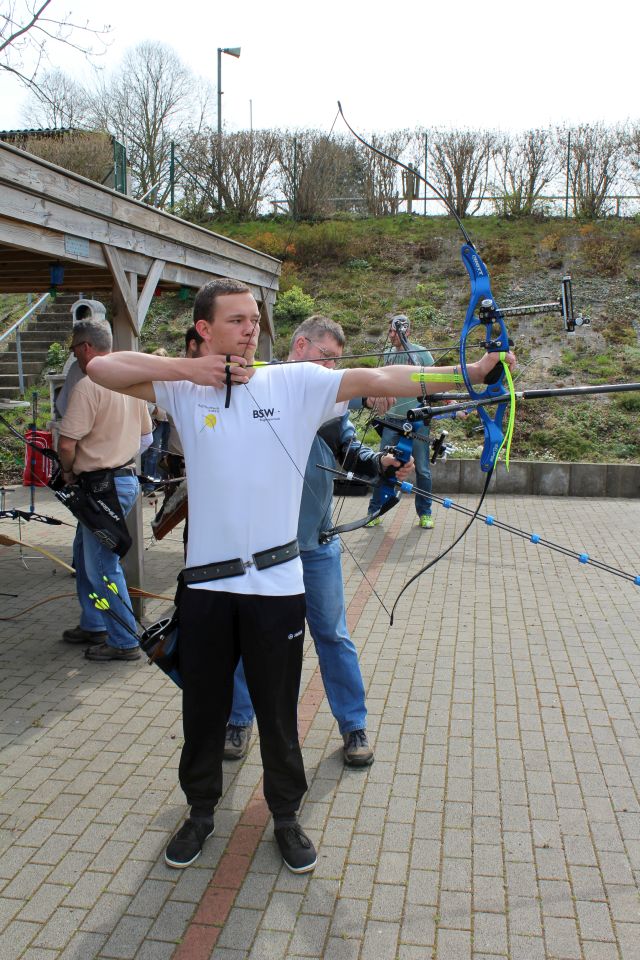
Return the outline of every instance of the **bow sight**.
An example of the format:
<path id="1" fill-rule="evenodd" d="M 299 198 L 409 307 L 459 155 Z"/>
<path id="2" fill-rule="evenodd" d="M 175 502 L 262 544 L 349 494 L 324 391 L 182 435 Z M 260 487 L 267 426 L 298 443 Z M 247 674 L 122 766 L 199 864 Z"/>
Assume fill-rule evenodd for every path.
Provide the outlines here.
<path id="1" fill-rule="evenodd" d="M 563 277 L 560 295 L 557 301 L 545 303 L 499 308 L 499 313 L 503 316 L 518 316 L 555 313 L 561 313 L 563 319 L 565 332 L 575 332 L 576 327 L 590 324 L 590 319 L 574 312 L 571 277 L 568 275 Z M 495 318 L 497 310 L 492 300 L 486 299 L 480 304 L 479 317 L 483 323 L 491 323 Z"/>

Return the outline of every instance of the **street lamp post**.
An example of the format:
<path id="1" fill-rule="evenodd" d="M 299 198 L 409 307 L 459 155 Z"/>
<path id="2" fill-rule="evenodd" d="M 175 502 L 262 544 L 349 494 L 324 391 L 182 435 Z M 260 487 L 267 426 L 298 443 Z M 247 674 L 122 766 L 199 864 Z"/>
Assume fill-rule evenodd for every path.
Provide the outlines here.
<path id="1" fill-rule="evenodd" d="M 223 53 L 239 59 L 241 52 L 241 47 L 234 47 L 232 48 L 217 48 L 217 126 L 218 136 L 221 137 L 222 131 L 222 119 L 221 114 L 222 101 L 221 58 Z"/>
<path id="2" fill-rule="evenodd" d="M 223 53 L 238 58 L 240 57 L 241 49 L 240 47 L 217 48 L 217 146 L 218 186 L 218 210 L 221 211 L 221 167 L 222 145 L 222 118 L 221 114 L 222 102 L 221 58 Z"/>

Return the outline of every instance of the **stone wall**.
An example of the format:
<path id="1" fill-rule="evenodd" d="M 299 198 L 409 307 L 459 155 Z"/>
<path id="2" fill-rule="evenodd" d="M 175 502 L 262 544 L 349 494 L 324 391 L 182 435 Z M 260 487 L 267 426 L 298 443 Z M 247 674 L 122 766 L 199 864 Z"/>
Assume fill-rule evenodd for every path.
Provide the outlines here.
<path id="1" fill-rule="evenodd" d="M 640 465 L 629 464 L 555 463 L 511 460 L 509 473 L 502 461 L 498 464 L 490 490 L 496 494 L 587 497 L 640 498 Z M 432 467 L 433 491 L 439 494 L 480 493 L 485 479 L 477 460 L 450 459 L 444 464 L 440 462 Z"/>

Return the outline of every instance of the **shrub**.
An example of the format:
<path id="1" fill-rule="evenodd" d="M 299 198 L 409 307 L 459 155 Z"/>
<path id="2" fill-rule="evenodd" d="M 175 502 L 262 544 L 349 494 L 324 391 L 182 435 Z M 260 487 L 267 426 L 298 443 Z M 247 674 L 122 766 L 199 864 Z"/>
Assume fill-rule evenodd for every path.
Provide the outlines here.
<path id="1" fill-rule="evenodd" d="M 301 287 L 294 285 L 278 297 L 273 310 L 274 319 L 286 323 L 299 323 L 311 315 L 312 315 L 315 309 L 315 303 L 314 299 L 303 291 Z"/>
<path id="2" fill-rule="evenodd" d="M 352 258 L 347 261 L 345 265 L 347 269 L 355 271 L 366 271 L 371 270 L 371 265 L 366 259 L 358 258 Z"/>
<path id="3" fill-rule="evenodd" d="M 626 254 L 622 241 L 617 237 L 608 235 L 595 229 L 591 224 L 581 228 L 582 242 L 582 253 L 589 266 L 597 273 L 604 276 L 616 276 L 620 274 L 625 266 Z"/>
<path id="4" fill-rule="evenodd" d="M 68 350 L 58 342 L 53 342 L 49 347 L 47 355 L 47 366 L 49 370 L 61 370 L 68 356 Z"/>
<path id="5" fill-rule="evenodd" d="M 485 245 L 483 251 L 483 257 L 486 263 L 493 267 L 506 264 L 510 262 L 512 258 L 510 247 L 506 241 L 491 239 Z"/>
<path id="6" fill-rule="evenodd" d="M 640 413 L 640 394 L 636 393 L 620 394 L 614 401 L 616 407 L 628 413 Z"/>
<path id="7" fill-rule="evenodd" d="M 413 253 L 417 260 L 422 261 L 434 261 L 439 257 L 443 249 L 443 237 L 428 237 L 413 247 Z"/>
<path id="8" fill-rule="evenodd" d="M 351 247 L 351 238 L 352 234 L 346 223 L 327 222 L 316 224 L 300 224 L 295 233 L 295 261 L 302 265 L 308 265 L 323 261 L 343 261 L 353 257 L 354 252 Z"/>

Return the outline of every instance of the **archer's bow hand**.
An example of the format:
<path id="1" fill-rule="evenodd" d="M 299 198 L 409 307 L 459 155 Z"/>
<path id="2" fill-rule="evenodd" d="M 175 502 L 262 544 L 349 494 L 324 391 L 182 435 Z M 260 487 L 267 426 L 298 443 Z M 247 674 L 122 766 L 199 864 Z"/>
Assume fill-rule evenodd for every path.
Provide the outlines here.
<path id="1" fill-rule="evenodd" d="M 414 458 L 411 456 L 405 464 L 395 458 L 390 452 L 382 456 L 380 462 L 381 472 L 384 477 L 394 476 L 398 481 L 404 481 L 411 473 L 414 469 L 415 465 Z"/>
<path id="2" fill-rule="evenodd" d="M 240 384 L 247 383 L 254 371 L 254 368 L 246 369 L 247 359 L 240 356 L 210 355 L 189 360 L 188 369 L 188 379 L 198 385 L 220 388 L 226 386 L 230 380 L 232 384 Z"/>
<path id="3" fill-rule="evenodd" d="M 501 354 L 497 352 L 489 352 L 484 354 L 482 358 L 475 362 L 467 364 L 467 370 L 471 383 L 478 384 L 485 382 L 487 377 L 496 365 L 500 363 Z M 510 351 L 504 355 L 504 359 L 513 374 L 517 362 L 515 354 Z"/>

